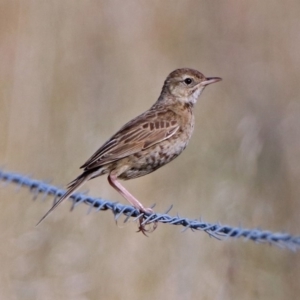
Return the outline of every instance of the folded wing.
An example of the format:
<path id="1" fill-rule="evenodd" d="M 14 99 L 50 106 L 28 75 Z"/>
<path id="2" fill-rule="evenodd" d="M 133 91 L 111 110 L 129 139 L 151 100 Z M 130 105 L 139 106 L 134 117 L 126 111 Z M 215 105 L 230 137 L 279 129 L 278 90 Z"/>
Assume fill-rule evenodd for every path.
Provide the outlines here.
<path id="1" fill-rule="evenodd" d="M 85 170 L 90 170 L 118 160 L 143 150 L 171 137 L 173 135 L 178 131 L 180 126 L 174 117 L 175 113 L 172 111 L 167 111 L 159 112 L 150 110 L 134 119 L 126 124 L 99 149 L 95 152 L 87 162 L 81 167 Z"/>

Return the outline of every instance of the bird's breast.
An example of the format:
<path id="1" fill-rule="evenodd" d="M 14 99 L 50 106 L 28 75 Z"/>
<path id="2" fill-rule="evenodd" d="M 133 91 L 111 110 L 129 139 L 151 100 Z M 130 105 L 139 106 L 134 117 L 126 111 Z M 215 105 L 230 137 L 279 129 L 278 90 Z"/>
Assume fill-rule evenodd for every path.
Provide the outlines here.
<path id="1" fill-rule="evenodd" d="M 185 107 L 173 107 L 173 118 L 176 119 L 180 126 L 179 130 L 173 135 L 167 139 L 157 143 L 150 147 L 133 154 L 125 158 L 124 162 L 129 168 L 117 177 L 126 180 L 143 176 L 152 172 L 170 162 L 181 154 L 186 147 L 192 135 L 194 127 L 194 118 L 191 106 Z"/>
<path id="2" fill-rule="evenodd" d="M 121 179 L 126 180 L 140 177 L 150 173 L 170 162 L 182 153 L 182 152 L 186 147 L 190 139 L 193 129 L 193 125 L 188 132 L 180 130 L 175 135 L 170 138 L 152 146 L 144 150 L 134 154 L 126 158 L 126 161 L 128 161 L 130 166 L 126 171 L 118 176 Z"/>

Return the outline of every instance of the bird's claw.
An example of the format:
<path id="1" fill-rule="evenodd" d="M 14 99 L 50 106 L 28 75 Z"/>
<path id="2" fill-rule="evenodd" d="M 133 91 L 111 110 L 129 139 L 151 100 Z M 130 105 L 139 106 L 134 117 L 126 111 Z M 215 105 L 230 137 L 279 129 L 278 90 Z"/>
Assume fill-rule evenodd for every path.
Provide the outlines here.
<path id="1" fill-rule="evenodd" d="M 158 225 L 158 223 L 157 221 L 153 222 L 147 222 L 143 224 L 145 216 L 144 213 L 139 219 L 139 224 L 138 231 L 136 232 L 141 232 L 146 236 L 148 237 L 147 232 L 148 234 L 154 232 Z M 142 212 L 145 213 L 152 214 L 155 212 L 150 208 L 143 208 Z M 146 228 L 146 226 L 149 226 L 149 228 Z"/>

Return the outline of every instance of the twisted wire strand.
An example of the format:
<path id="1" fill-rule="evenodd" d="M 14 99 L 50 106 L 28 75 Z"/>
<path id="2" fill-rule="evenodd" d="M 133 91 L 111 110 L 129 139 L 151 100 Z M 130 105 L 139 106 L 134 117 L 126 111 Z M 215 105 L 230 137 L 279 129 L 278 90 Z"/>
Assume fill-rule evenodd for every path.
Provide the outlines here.
<path id="1" fill-rule="evenodd" d="M 111 210 L 116 220 L 122 215 L 126 215 L 125 222 L 132 218 L 136 220 L 143 216 L 143 224 L 157 222 L 174 225 L 180 225 L 184 227 L 183 231 L 189 229 L 203 231 L 212 237 L 223 240 L 229 238 L 243 238 L 246 240 L 251 240 L 258 243 L 268 243 L 295 251 L 300 248 L 300 236 L 294 236 L 288 233 L 280 232 L 274 232 L 258 229 L 248 229 L 240 227 L 234 227 L 227 225 L 222 225 L 219 223 L 207 223 L 202 220 L 183 218 L 178 215 L 172 216 L 168 214 L 172 207 L 171 207 L 164 213 L 142 213 L 134 207 L 110 201 L 100 198 L 95 198 L 82 193 L 76 193 L 69 198 L 73 201 L 73 207 L 83 203 L 89 205 L 91 209 L 95 209 L 99 211 Z M 48 196 L 52 196 L 56 199 L 64 194 L 65 190 L 52 185 L 46 182 L 34 179 L 24 175 L 7 171 L 0 170 L 0 179 L 5 185 L 12 184 L 16 184 L 18 190 L 26 186 L 34 195 L 35 200 L 38 195 L 42 194 L 44 199 Z"/>

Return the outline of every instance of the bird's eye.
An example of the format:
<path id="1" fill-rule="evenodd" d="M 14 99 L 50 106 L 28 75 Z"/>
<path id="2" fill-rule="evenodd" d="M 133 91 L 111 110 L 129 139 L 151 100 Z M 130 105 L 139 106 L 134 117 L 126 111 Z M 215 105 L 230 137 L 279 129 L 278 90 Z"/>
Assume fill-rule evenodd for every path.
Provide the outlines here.
<path id="1" fill-rule="evenodd" d="M 186 85 L 190 85 L 191 84 L 193 80 L 190 78 L 186 78 L 184 81 L 184 82 Z"/>

